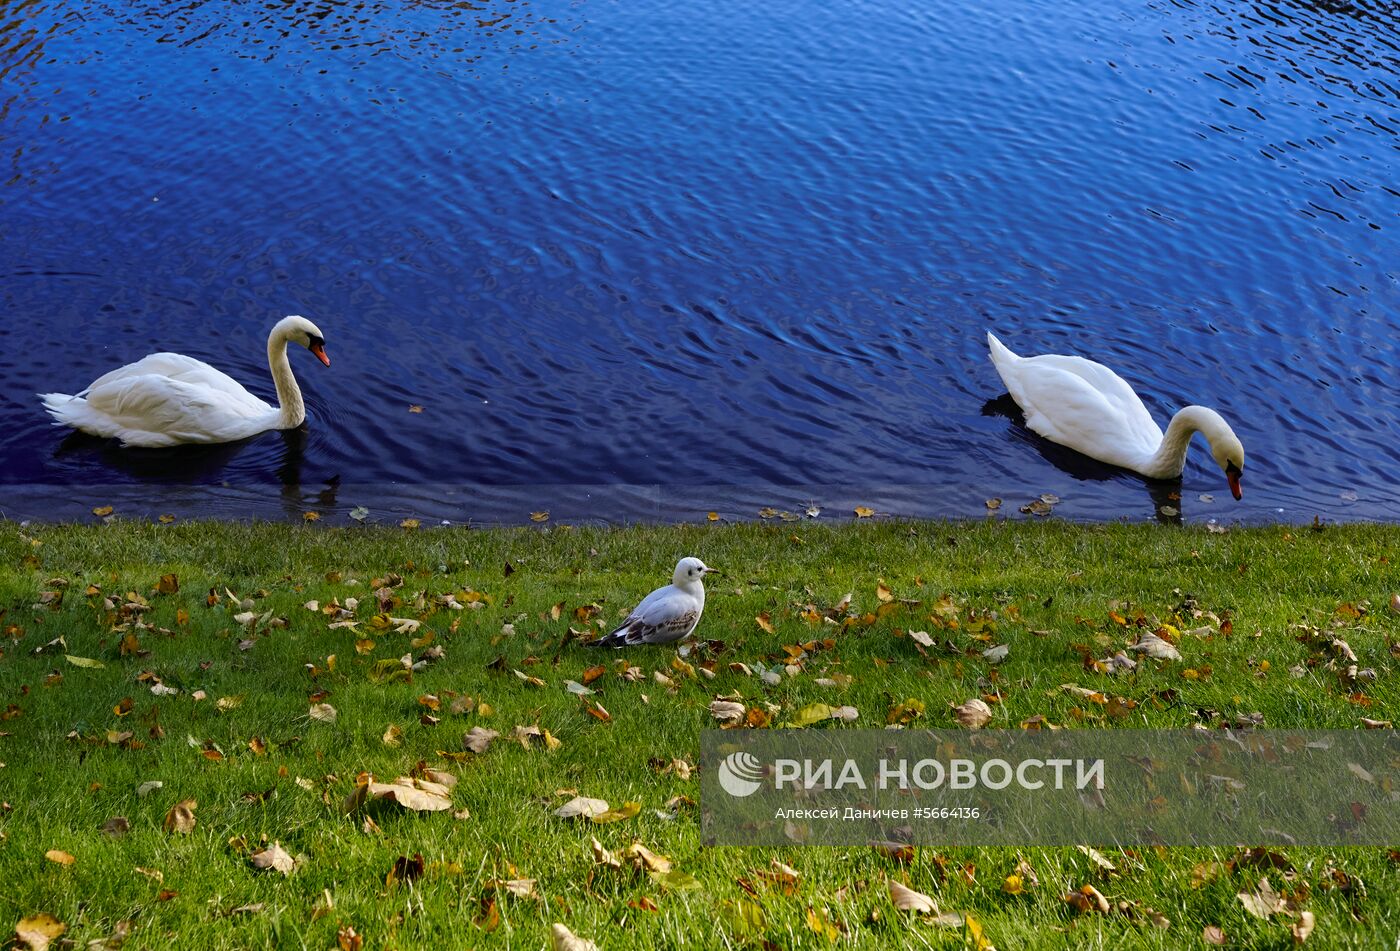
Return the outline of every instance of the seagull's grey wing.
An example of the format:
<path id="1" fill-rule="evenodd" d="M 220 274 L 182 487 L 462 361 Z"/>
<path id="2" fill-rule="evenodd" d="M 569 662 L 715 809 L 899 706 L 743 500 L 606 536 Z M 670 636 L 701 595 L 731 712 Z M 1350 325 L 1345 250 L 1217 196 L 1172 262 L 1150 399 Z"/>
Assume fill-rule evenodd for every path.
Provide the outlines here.
<path id="1" fill-rule="evenodd" d="M 701 606 L 693 596 L 671 587 L 653 593 L 638 606 L 609 638 L 615 638 L 628 645 L 669 643 L 683 638 L 695 628 L 701 616 Z"/>

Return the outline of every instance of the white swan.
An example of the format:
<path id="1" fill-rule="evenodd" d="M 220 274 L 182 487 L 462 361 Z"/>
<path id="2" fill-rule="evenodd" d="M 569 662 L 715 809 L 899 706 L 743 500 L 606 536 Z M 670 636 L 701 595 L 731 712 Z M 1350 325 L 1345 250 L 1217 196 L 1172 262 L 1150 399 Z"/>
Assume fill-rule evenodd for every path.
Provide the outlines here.
<path id="1" fill-rule="evenodd" d="M 989 332 L 987 336 L 991 359 L 1013 400 L 1023 409 L 1026 426 L 1039 435 L 1101 461 L 1159 480 L 1180 477 L 1191 438 L 1197 431 L 1205 435 L 1216 463 L 1224 470 L 1234 499 L 1243 497 L 1240 484 L 1244 465 L 1244 449 L 1239 439 L 1217 411 L 1192 404 L 1175 413 L 1164 435 L 1130 385 L 1108 367 L 1080 357 L 1048 354 L 1024 358 L 1013 353 Z"/>
<path id="2" fill-rule="evenodd" d="M 101 376 L 82 392 L 72 395 L 56 393 L 40 394 L 42 403 L 58 425 L 69 426 L 96 436 L 121 439 L 123 446 L 160 447 L 186 443 L 217 443 L 238 441 L 268 430 L 297 428 L 305 419 L 305 405 L 288 360 L 287 347 L 292 341 L 307 348 L 326 366 L 330 365 L 320 330 L 309 320 L 296 315 L 284 317 L 272 328 L 267 345 L 268 360 L 279 402 L 278 408 L 255 396 L 228 375 L 201 361 L 177 353 L 155 353 Z"/>

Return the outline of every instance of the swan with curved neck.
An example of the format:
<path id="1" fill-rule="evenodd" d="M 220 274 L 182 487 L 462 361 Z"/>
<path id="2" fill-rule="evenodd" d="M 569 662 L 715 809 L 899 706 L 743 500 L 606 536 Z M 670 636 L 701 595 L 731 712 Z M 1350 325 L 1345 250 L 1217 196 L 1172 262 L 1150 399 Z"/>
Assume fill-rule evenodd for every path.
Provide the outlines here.
<path id="1" fill-rule="evenodd" d="M 268 362 L 279 404 L 272 406 L 217 369 L 201 361 L 176 353 L 155 353 L 103 375 L 78 394 L 43 393 L 39 397 L 57 425 L 68 426 L 99 437 L 119 439 L 123 446 L 151 447 L 238 441 L 272 429 L 292 429 L 305 421 L 305 404 L 288 359 L 288 345 L 294 343 L 310 350 L 324 365 L 329 366 L 322 332 L 306 318 L 294 315 L 281 319 L 270 331 L 267 343 Z"/>
<path id="2" fill-rule="evenodd" d="M 1106 366 L 1080 357 L 1049 354 L 1023 357 L 1011 352 L 990 331 L 987 336 L 991 359 L 1014 401 L 1023 410 L 1027 427 L 1043 437 L 1101 461 L 1159 480 L 1180 477 L 1192 437 L 1199 432 L 1206 438 L 1215 461 L 1225 473 L 1234 499 L 1240 499 L 1245 453 L 1241 442 L 1219 413 L 1205 406 L 1186 405 L 1173 416 L 1164 435 L 1130 385 Z"/>

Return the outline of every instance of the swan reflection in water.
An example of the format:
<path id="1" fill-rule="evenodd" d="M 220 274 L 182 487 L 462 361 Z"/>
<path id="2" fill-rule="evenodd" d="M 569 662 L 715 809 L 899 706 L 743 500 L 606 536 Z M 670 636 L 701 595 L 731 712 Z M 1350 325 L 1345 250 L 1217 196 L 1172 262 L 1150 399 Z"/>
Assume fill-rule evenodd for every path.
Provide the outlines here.
<path id="1" fill-rule="evenodd" d="M 308 427 L 304 425 L 230 443 L 150 449 L 122 448 L 116 441 L 73 431 L 60 443 L 55 454 L 57 458 L 91 456 L 103 465 L 126 476 L 130 482 L 180 486 L 199 485 L 248 486 L 268 483 L 266 473 L 273 473 L 285 508 L 293 515 L 311 506 L 334 508 L 341 480 L 338 473 L 313 484 L 319 487 L 309 494 L 305 489 L 306 451 L 310 435 Z"/>
<path id="2" fill-rule="evenodd" d="M 1012 438 L 1032 447 L 1050 464 L 1079 481 L 1102 482 L 1125 477 L 1141 480 L 1148 493 L 1155 518 L 1163 524 L 1182 524 L 1181 479 L 1151 479 L 1122 468 L 1103 463 L 1033 433 L 1025 425 L 1023 412 L 1008 393 L 984 402 L 981 415 L 1005 417 L 1013 423 L 1010 433 Z"/>

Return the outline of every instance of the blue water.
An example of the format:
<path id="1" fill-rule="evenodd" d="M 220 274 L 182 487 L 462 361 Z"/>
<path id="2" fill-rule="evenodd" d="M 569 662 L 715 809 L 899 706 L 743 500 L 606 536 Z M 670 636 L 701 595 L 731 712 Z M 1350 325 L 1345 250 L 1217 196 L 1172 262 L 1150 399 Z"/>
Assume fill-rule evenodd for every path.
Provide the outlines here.
<path id="1" fill-rule="evenodd" d="M 36 515 L 117 496 L 158 509 L 176 497 L 207 514 L 396 505 L 446 517 L 472 517 L 472 499 L 500 498 L 503 520 L 567 496 L 577 518 L 697 513 L 859 502 L 903 514 L 978 514 L 986 496 L 1005 496 L 1004 515 L 1043 491 L 1059 495 L 1061 516 L 1146 518 L 1167 503 L 1191 518 L 1400 518 L 1400 373 L 1396 354 L 1400 15 L 1387 3 L 947 3 L 526 2 L 30 3 L 0 5 L 0 511 Z M 263 345 L 269 326 L 287 312 L 308 315 L 325 331 L 332 367 L 292 354 L 311 415 L 305 431 L 212 450 L 126 451 L 51 428 L 33 393 L 79 390 L 100 373 L 160 348 L 202 357 L 271 398 Z M 982 338 L 989 327 L 1018 352 L 1077 352 L 1108 363 L 1134 384 L 1161 422 L 1188 401 L 1220 408 L 1248 447 L 1244 502 L 1236 505 L 1200 443 L 1178 493 L 1059 451 L 1006 417 Z"/>

